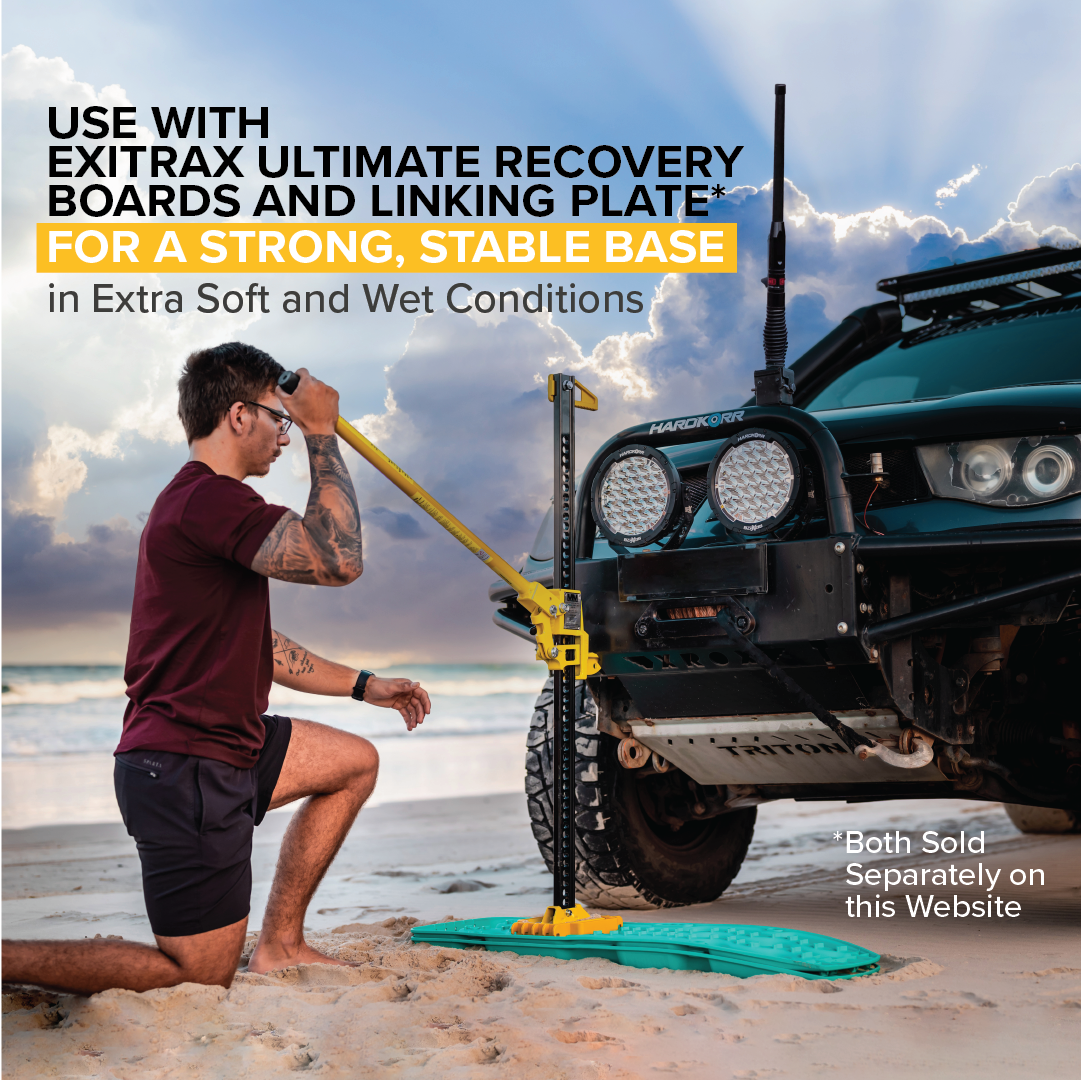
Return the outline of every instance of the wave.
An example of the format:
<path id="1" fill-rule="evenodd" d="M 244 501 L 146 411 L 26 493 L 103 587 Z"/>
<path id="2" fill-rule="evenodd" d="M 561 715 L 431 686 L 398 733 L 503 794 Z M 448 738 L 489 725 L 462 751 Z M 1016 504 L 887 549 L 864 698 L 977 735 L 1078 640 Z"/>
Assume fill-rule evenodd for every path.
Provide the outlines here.
<path id="1" fill-rule="evenodd" d="M 0 696 L 0 705 L 57 705 L 70 704 L 82 699 L 111 699 L 124 697 L 126 686 L 123 678 L 98 680 L 74 680 L 69 682 L 55 683 L 51 682 L 29 683 L 5 682 L 7 688 Z"/>
<path id="2" fill-rule="evenodd" d="M 539 669 L 536 677 L 509 677 L 488 680 L 476 679 L 449 680 L 445 679 L 421 680 L 422 686 L 431 694 L 438 694 L 444 696 L 480 697 L 501 694 L 538 694 L 542 688 L 546 675 Z"/>
<path id="3" fill-rule="evenodd" d="M 0 696 L 0 704 L 5 706 L 28 705 L 64 705 L 87 699 L 124 699 L 126 687 L 123 678 L 98 680 L 75 680 L 68 682 L 6 683 L 7 688 Z M 539 671 L 537 677 L 508 676 L 500 678 L 486 679 L 477 678 L 421 680 L 423 686 L 431 694 L 443 697 L 486 697 L 498 695 L 537 695 L 543 684 L 543 673 Z M 285 704 L 325 698 L 276 685 L 271 689 L 271 703 Z"/>
<path id="4" fill-rule="evenodd" d="M 442 697 L 489 697 L 499 695 L 538 695 L 543 685 L 543 675 L 539 672 L 537 678 L 511 677 L 490 680 L 476 679 L 449 680 L 445 679 L 418 680 L 431 695 Z M 270 693 L 270 706 L 299 703 L 334 700 L 274 684 Z"/>

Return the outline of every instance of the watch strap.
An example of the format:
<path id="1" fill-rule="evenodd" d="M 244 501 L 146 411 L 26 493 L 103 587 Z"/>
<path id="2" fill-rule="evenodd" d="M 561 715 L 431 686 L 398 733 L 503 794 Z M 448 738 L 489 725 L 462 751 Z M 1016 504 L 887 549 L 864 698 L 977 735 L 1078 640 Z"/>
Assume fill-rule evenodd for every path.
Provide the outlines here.
<path id="1" fill-rule="evenodd" d="M 368 680 L 373 676 L 373 672 L 366 670 L 361 670 L 354 686 L 351 696 L 354 700 L 363 701 L 366 687 Z"/>

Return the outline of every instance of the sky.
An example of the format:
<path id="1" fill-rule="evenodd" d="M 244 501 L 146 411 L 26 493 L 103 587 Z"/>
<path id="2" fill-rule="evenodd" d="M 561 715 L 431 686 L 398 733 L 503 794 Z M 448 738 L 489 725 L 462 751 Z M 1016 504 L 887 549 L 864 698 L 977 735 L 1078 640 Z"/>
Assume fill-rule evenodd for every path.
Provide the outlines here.
<path id="1" fill-rule="evenodd" d="M 854 308 L 875 301 L 877 278 L 1044 243 L 1072 245 L 1081 234 L 1081 131 L 1073 101 L 1081 7 L 1072 3 L 721 3 L 436 4 L 54 3 L 45 7 L 21 1 L 4 5 L 3 364 L 4 662 L 119 662 L 123 658 L 139 529 L 157 494 L 188 456 L 175 414 L 175 378 L 186 353 L 235 338 L 266 348 L 289 368 L 303 364 L 340 389 L 343 413 L 512 562 L 528 550 L 550 493 L 550 416 L 541 386 L 548 371 L 572 370 L 601 397 L 601 411 L 579 421 L 579 460 L 627 423 L 728 406 L 746 399 L 761 355 L 762 275 L 769 215 L 774 81 L 787 82 L 786 192 L 790 358 L 794 358 Z M 139 125 L 150 126 L 150 105 L 268 105 L 271 144 L 411 144 L 744 145 L 723 198 L 709 202 L 710 220 L 738 223 L 740 243 L 737 275 L 600 275 L 593 287 L 639 289 L 646 300 L 641 314 L 475 317 L 448 312 L 332 315 L 49 315 L 46 282 L 33 271 L 33 222 L 47 220 L 47 107 L 95 103 L 136 105 Z M 368 667 L 394 662 L 527 660 L 530 647 L 492 626 L 486 574 L 469 554 L 347 449 L 365 520 L 366 574 L 346 590 L 272 585 L 275 625 L 316 650 Z M 308 489 L 303 447 L 295 442 L 257 490 L 302 512 Z M 192 288 L 192 279 L 131 275 L 124 287 Z M 532 276 L 485 278 L 487 287 L 534 288 Z M 306 277 L 304 288 L 339 287 L 329 278 Z M 449 278 L 425 277 L 439 297 Z"/>

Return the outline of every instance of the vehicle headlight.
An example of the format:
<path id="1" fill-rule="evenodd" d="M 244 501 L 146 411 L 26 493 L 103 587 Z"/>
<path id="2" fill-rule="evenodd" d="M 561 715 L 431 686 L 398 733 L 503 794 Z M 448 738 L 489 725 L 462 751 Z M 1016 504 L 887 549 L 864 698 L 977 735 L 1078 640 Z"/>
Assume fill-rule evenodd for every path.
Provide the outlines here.
<path id="1" fill-rule="evenodd" d="M 1011 458 L 1002 447 L 991 443 L 982 443 L 968 448 L 961 456 L 959 462 L 962 484 L 977 496 L 990 497 L 1006 485 L 1011 478 L 1012 468 Z"/>
<path id="2" fill-rule="evenodd" d="M 713 460 L 707 476 L 707 490 L 710 504 L 718 518 L 728 529 L 742 533 L 768 532 L 781 523 L 791 512 L 799 495 L 801 468 L 795 450 L 782 436 L 770 431 L 751 429 L 740 433 L 721 446 Z"/>
<path id="3" fill-rule="evenodd" d="M 1039 446 L 1028 453 L 1022 472 L 1022 478 L 1025 485 L 1034 495 L 1046 498 L 1052 498 L 1063 492 L 1069 485 L 1075 471 L 1074 459 L 1053 443 Z"/>
<path id="4" fill-rule="evenodd" d="M 594 518 L 600 530 L 610 541 L 627 546 L 645 546 L 664 536 L 672 530 L 682 513 L 681 484 L 678 472 L 666 455 L 652 447 L 633 443 L 613 453 L 603 462 L 594 481 L 591 495 Z"/>
<path id="5" fill-rule="evenodd" d="M 1019 506 L 1040 503 L 1078 493 L 1081 489 L 1081 436 L 1033 436 L 1024 438 L 991 439 L 916 447 L 919 461 L 933 493 L 940 497 L 959 499 L 997 506 Z"/>

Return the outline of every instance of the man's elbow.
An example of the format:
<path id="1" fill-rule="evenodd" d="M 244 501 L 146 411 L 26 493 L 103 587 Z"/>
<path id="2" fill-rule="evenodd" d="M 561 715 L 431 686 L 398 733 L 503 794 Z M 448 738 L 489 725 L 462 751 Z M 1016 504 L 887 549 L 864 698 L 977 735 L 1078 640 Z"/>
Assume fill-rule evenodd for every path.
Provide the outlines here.
<path id="1" fill-rule="evenodd" d="M 325 584 L 334 587 L 344 587 L 356 581 L 361 575 L 363 571 L 363 565 L 360 561 L 344 565 L 340 564 L 332 568 L 327 569 Z"/>

